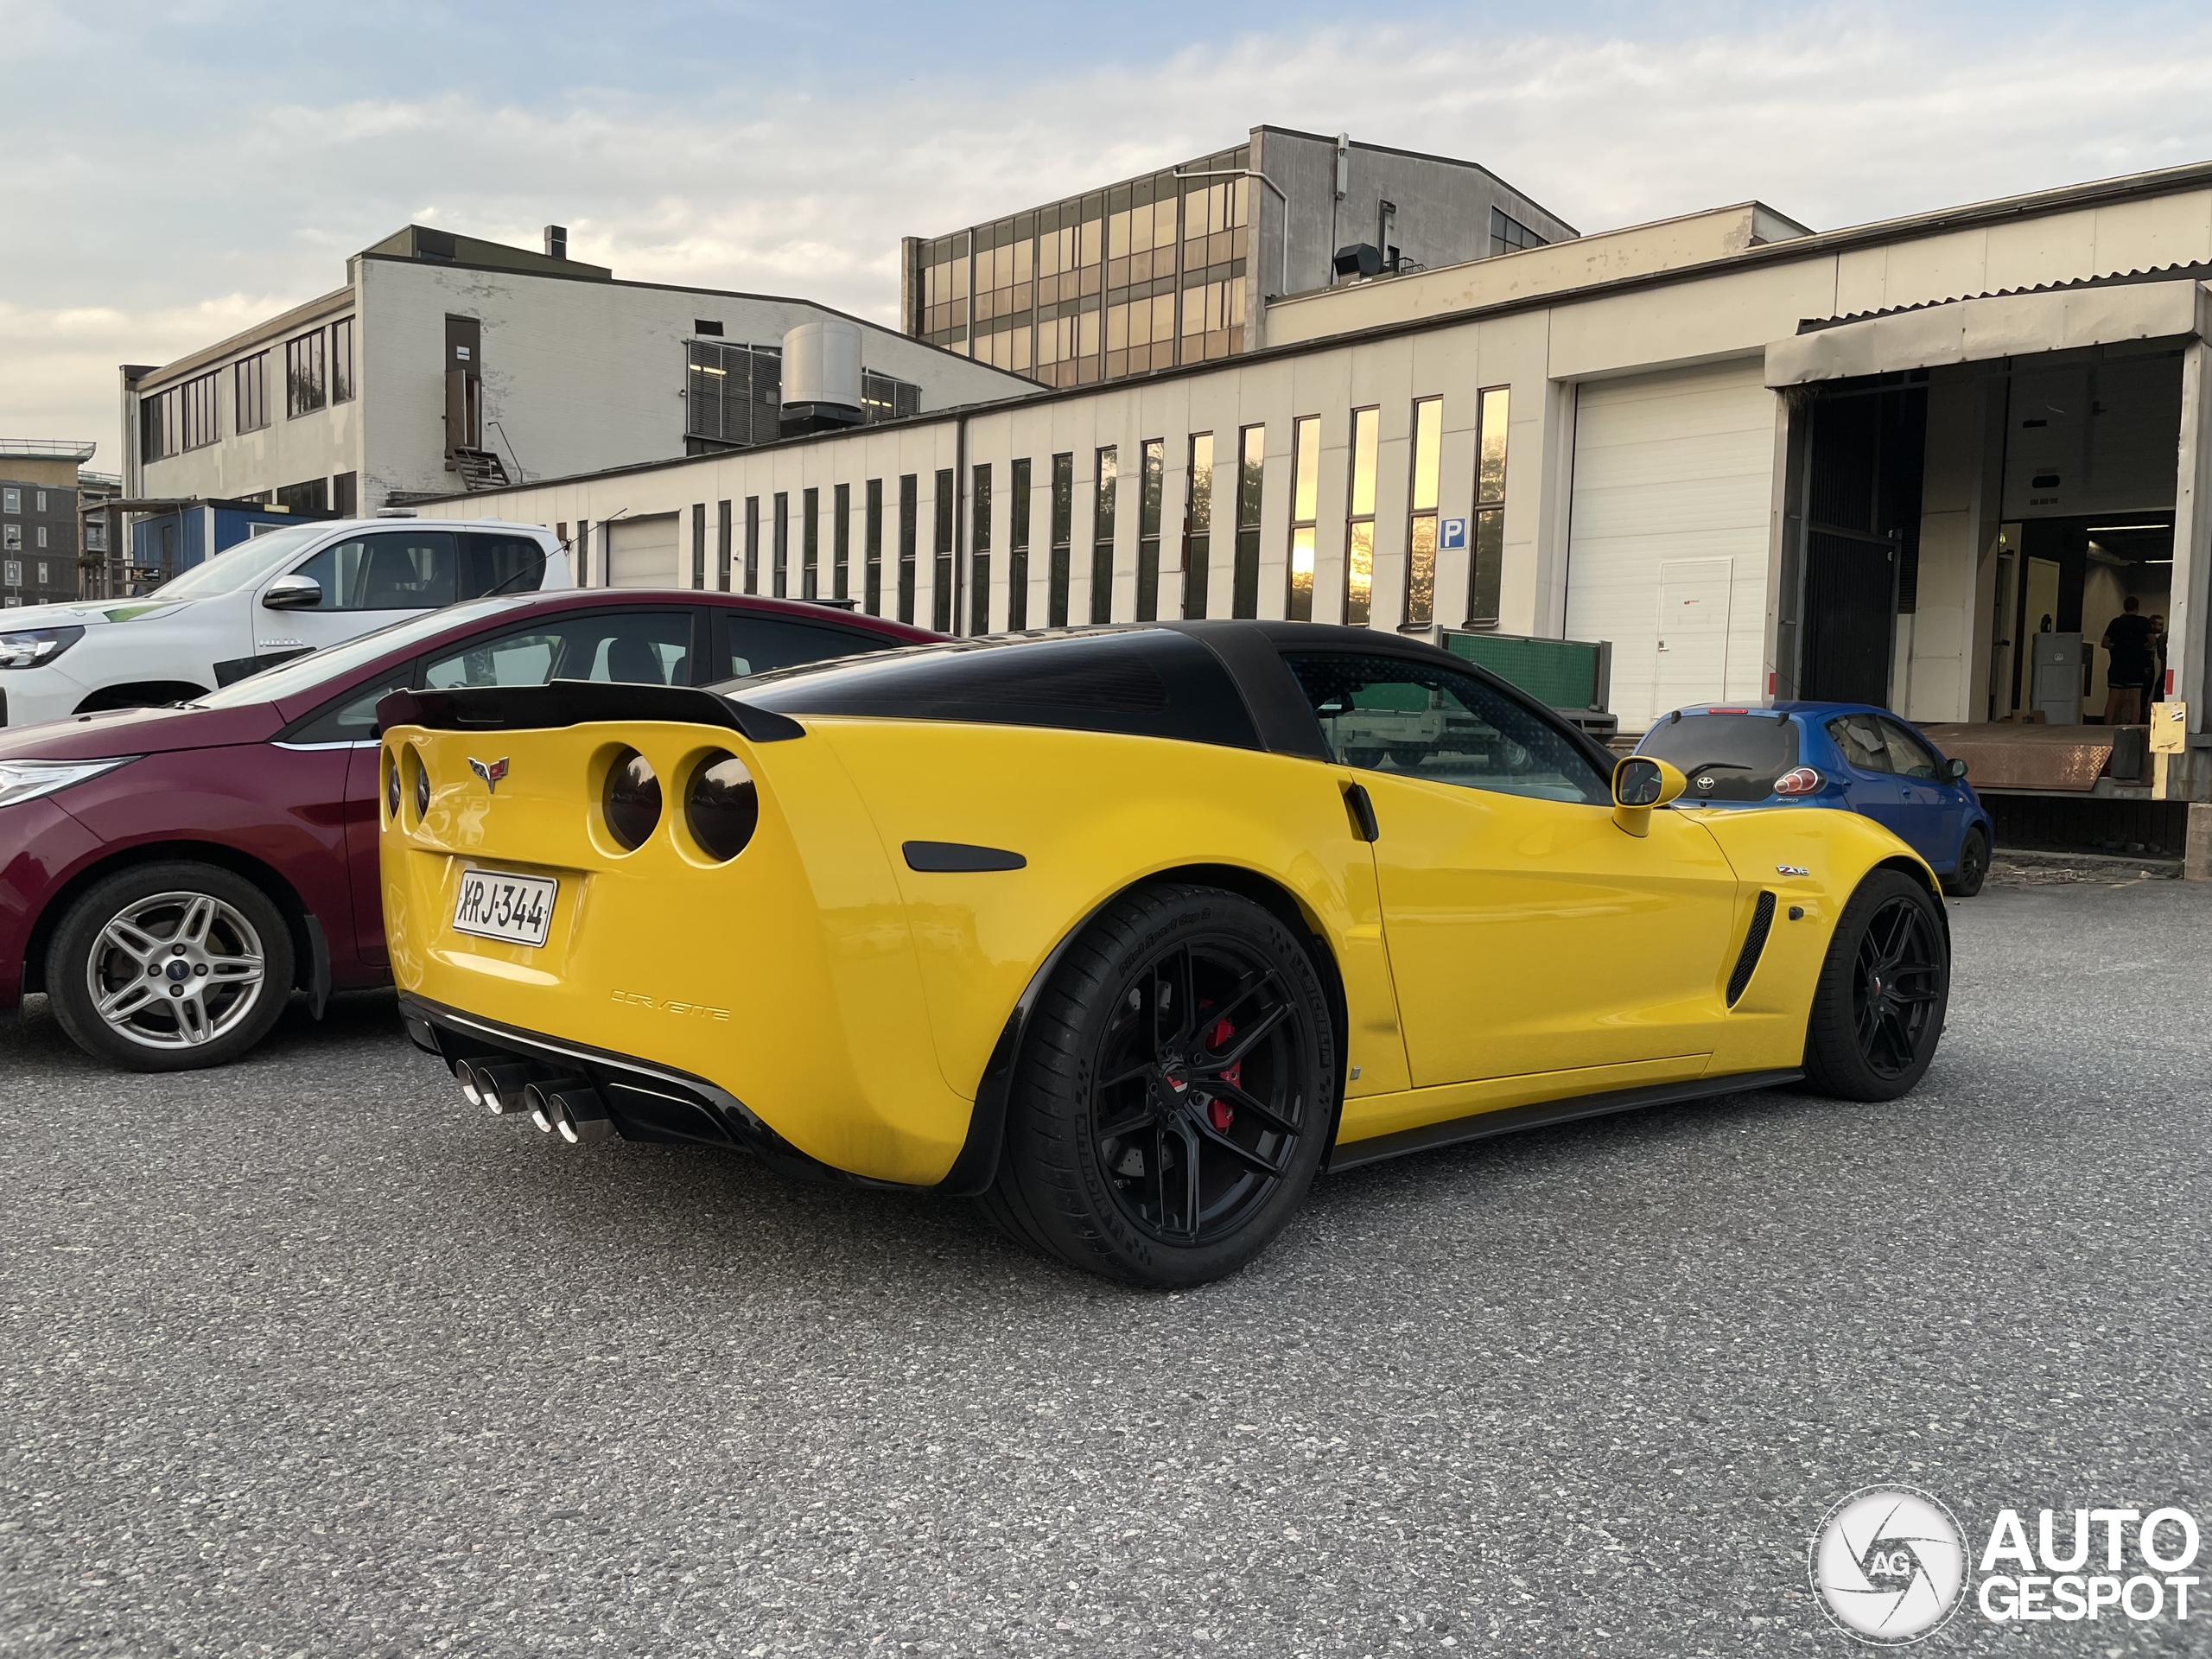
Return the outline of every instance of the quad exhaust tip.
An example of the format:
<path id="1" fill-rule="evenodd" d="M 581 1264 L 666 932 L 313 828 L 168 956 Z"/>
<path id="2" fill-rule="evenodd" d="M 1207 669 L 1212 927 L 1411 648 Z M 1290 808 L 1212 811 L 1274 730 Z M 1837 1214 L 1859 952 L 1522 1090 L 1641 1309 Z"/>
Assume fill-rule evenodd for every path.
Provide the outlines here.
<path id="1" fill-rule="evenodd" d="M 531 1069 L 519 1063 L 501 1064 L 465 1059 L 455 1063 L 453 1070 L 465 1099 L 472 1104 L 480 1105 L 496 1116 L 514 1116 L 527 1110 L 525 1096 Z"/>
<path id="2" fill-rule="evenodd" d="M 540 1077 L 529 1084 L 524 1094 L 531 1121 L 542 1132 L 555 1135 L 566 1144 L 576 1147 L 611 1138 L 614 1129 L 596 1089 L 585 1078 L 575 1077 Z"/>
<path id="3" fill-rule="evenodd" d="M 563 1078 L 556 1080 L 534 1080 L 524 1090 L 525 1109 L 533 1125 L 542 1133 L 550 1135 L 555 1132 L 562 1113 L 557 1096 L 559 1091 L 573 1086 L 575 1079 Z"/>
<path id="4" fill-rule="evenodd" d="M 566 1143 L 572 1146 L 593 1145 L 613 1137 L 613 1127 L 595 1090 L 587 1084 L 551 1093 L 547 1098 L 554 1117 L 554 1131 Z"/>
<path id="5" fill-rule="evenodd" d="M 613 1137 L 616 1131 L 597 1089 L 585 1077 L 551 1073 L 521 1062 L 492 1062 L 479 1058 L 456 1060 L 451 1068 L 465 1099 L 499 1117 L 527 1117 L 538 1130 L 573 1146 L 593 1144 Z"/>

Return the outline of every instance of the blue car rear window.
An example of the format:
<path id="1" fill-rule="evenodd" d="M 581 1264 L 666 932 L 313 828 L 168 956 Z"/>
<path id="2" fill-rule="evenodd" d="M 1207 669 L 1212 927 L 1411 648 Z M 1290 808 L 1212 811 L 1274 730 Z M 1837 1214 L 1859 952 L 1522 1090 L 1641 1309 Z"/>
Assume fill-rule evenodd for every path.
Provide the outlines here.
<path id="1" fill-rule="evenodd" d="M 1689 798 L 1744 801 L 1766 799 L 1781 775 L 1799 764 L 1798 731 L 1795 721 L 1765 713 L 1747 714 L 1688 714 L 1660 721 L 1642 741 L 1637 752 L 1673 763 L 1690 781 Z"/>

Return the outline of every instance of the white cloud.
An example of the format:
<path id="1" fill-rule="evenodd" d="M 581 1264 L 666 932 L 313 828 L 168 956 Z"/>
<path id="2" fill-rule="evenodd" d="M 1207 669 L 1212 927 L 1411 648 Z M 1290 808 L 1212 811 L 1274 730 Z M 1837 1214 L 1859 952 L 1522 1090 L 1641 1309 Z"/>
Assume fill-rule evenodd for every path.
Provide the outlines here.
<path id="1" fill-rule="evenodd" d="M 96 440 L 100 450 L 88 465 L 95 471 L 116 471 L 119 465 L 115 439 L 119 398 L 118 366 L 125 361 L 161 364 L 236 333 L 294 302 L 291 296 L 233 292 L 175 307 L 136 311 L 107 305 L 39 308 L 0 302 L 0 436 Z"/>
<path id="2" fill-rule="evenodd" d="M 368 98 L 333 107 L 220 102 L 202 123 L 153 143 L 89 108 L 63 172 L 79 186 L 44 211 L 87 216 L 81 251 L 56 262 L 0 251 L 0 273 L 18 304 L 0 310 L 0 433 L 113 436 L 116 363 L 162 361 L 335 284 L 343 256 L 413 218 L 531 246 L 549 219 L 569 225 L 571 253 L 645 280 L 806 294 L 887 321 L 895 307 L 899 236 L 941 230 L 1214 149 L 1263 120 L 1479 160 L 1584 229 L 1600 229 L 1756 195 L 1820 228 L 2212 156 L 2212 26 L 2120 14 L 2031 33 L 1853 9 L 1743 33 L 1653 42 L 1572 34 L 1368 27 L 1190 49 L 1154 65 L 1046 80 L 1020 77 L 868 85 L 848 95 L 763 96 L 760 66 L 748 66 L 714 98 L 565 92 L 531 108 L 463 97 Z M 34 188 L 20 174 L 0 187 L 8 197 Z"/>

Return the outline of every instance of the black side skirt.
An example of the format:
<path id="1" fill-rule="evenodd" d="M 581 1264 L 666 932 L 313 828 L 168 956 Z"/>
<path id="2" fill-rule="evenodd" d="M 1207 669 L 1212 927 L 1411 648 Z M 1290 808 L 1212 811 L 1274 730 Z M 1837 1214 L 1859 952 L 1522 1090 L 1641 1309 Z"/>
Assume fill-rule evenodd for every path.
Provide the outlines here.
<path id="1" fill-rule="evenodd" d="M 1382 1136 L 1338 1144 L 1325 1167 L 1333 1173 L 1434 1147 L 1650 1106 L 1679 1103 L 1780 1086 L 1802 1079 L 1803 1071 L 1793 1069 L 1736 1074 L 1636 1088 L 1497 1109 Z"/>

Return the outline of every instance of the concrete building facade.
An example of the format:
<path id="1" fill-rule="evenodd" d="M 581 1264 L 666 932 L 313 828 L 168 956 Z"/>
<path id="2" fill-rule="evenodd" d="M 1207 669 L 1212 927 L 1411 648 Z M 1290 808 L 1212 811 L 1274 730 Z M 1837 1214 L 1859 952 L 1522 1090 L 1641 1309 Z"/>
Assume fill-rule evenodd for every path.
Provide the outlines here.
<path id="1" fill-rule="evenodd" d="M 618 281 L 607 269 L 570 260 L 550 230 L 547 254 L 412 226 L 348 260 L 344 286 L 169 365 L 122 371 L 125 494 L 132 499 L 263 499 L 302 511 L 361 512 L 452 490 L 653 461 L 778 435 L 731 432 L 721 394 L 733 371 L 763 365 L 765 422 L 774 423 L 774 368 L 785 335 L 802 324 L 836 321 L 859 331 L 863 372 L 881 398 L 880 418 L 982 402 L 1031 390 L 1016 378 L 804 300 Z"/>
<path id="2" fill-rule="evenodd" d="M 1339 250 L 1366 249 L 1370 276 L 1446 265 L 1574 238 L 1573 227 L 1476 163 L 1262 125 L 1232 149 L 932 238 L 907 238 L 903 245 L 901 318 L 909 334 L 1053 386 L 1089 385 L 1258 349 L 1269 303 L 1281 296 L 1359 276 L 1334 269 Z"/>
<path id="3" fill-rule="evenodd" d="M 1611 642 L 1612 705 L 1625 731 L 1694 702 L 1865 696 L 1921 721 L 1986 724 L 2025 713 L 2070 725 L 2104 701 L 2094 654 L 2100 615 L 2131 594 L 2167 623 L 2158 697 L 2185 708 L 2186 741 L 2136 779 L 2096 779 L 2095 792 L 2133 799 L 2210 799 L 2212 358 L 2212 163 L 1815 234 L 1758 203 L 1279 302 L 1268 308 L 1268 346 L 1238 356 L 838 435 L 472 497 L 447 509 L 601 530 L 594 580 L 720 583 L 719 526 L 812 520 L 816 590 L 968 632 L 1179 614 L 1300 616 L 1435 635 L 1458 628 Z M 775 582 L 774 542 L 739 532 L 729 581 Z M 791 531 L 779 591 L 801 592 Z"/>

